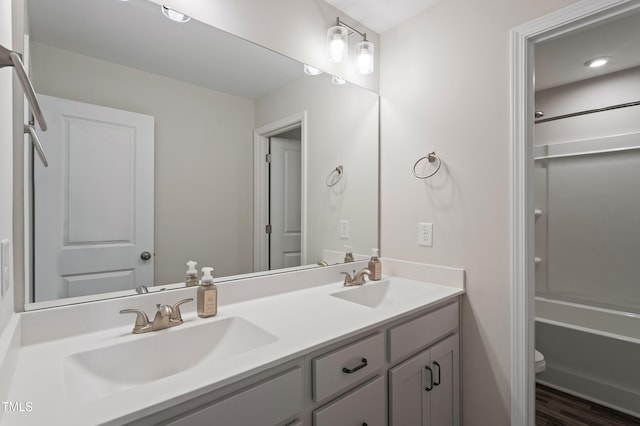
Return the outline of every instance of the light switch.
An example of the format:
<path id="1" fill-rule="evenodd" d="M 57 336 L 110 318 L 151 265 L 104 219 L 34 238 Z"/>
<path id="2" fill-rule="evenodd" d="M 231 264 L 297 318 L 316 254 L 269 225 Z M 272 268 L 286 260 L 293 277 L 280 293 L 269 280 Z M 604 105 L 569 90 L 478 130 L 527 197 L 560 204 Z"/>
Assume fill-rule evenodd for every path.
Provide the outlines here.
<path id="1" fill-rule="evenodd" d="M 10 244 L 8 239 L 3 239 L 0 243 L 0 294 L 4 296 L 4 294 L 8 291 L 9 285 L 10 268 L 9 255 Z"/>
<path id="2" fill-rule="evenodd" d="M 432 223 L 419 223 L 418 236 L 418 244 L 422 246 L 426 246 L 433 247 L 433 227 Z"/>
<path id="3" fill-rule="evenodd" d="M 340 238 L 343 239 L 349 239 L 350 237 L 350 225 L 349 220 L 340 220 L 339 225 L 339 230 Z"/>

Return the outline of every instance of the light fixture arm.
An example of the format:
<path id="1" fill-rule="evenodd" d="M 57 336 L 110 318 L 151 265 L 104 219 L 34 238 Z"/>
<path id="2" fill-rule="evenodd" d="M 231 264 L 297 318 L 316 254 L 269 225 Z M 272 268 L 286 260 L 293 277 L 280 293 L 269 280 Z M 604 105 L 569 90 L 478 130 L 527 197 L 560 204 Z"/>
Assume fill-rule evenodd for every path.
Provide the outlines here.
<path id="1" fill-rule="evenodd" d="M 337 17 L 336 20 L 336 25 L 345 27 L 353 33 L 357 33 L 358 34 L 362 37 L 364 41 L 367 41 L 367 38 L 366 33 L 361 32 L 349 25 L 341 21 L 339 17 Z"/>

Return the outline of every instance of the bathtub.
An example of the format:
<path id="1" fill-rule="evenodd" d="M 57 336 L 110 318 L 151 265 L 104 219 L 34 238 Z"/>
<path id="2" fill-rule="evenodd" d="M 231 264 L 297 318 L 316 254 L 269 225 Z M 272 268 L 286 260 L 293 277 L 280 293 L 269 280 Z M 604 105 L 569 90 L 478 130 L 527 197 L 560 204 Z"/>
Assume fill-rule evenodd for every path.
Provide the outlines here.
<path id="1" fill-rule="evenodd" d="M 536 349 L 543 353 L 547 366 L 546 370 L 536 377 L 537 382 L 632 415 L 640 417 L 640 315 L 539 297 L 535 297 L 536 323 Z"/>

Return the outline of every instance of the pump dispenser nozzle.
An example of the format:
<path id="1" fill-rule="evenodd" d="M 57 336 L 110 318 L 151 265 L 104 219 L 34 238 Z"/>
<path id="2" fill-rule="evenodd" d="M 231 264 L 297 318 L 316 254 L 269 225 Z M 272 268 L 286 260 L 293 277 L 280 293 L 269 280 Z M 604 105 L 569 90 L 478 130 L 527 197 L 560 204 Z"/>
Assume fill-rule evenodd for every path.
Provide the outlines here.
<path id="1" fill-rule="evenodd" d="M 210 267 L 203 267 L 202 270 L 203 275 L 201 279 L 202 286 L 203 285 L 212 284 L 213 282 L 212 271 L 213 273 L 214 268 Z"/>
<path id="2" fill-rule="evenodd" d="M 197 274 L 198 275 L 196 267 L 197 266 L 197 262 L 191 260 L 187 262 L 186 263 L 188 268 L 186 272 L 186 285 L 187 287 L 196 286 L 199 284 L 198 278 Z"/>

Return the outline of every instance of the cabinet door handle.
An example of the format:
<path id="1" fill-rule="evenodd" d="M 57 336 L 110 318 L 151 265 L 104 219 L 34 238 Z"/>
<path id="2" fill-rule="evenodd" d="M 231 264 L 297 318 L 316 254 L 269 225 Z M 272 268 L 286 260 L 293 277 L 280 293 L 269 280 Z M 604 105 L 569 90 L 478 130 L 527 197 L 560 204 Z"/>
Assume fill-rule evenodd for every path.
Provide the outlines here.
<path id="1" fill-rule="evenodd" d="M 441 369 L 440 364 L 436 361 L 434 361 L 433 364 L 438 367 L 437 372 L 437 379 L 433 382 L 434 386 L 437 386 L 441 384 Z"/>
<path id="2" fill-rule="evenodd" d="M 426 392 L 427 391 L 431 391 L 433 389 L 434 385 L 434 378 L 433 371 L 429 366 L 425 366 L 425 371 L 428 371 L 429 373 L 429 379 L 428 383 L 425 387 Z"/>
<path id="3" fill-rule="evenodd" d="M 366 358 L 362 358 L 361 361 L 361 363 L 355 367 L 351 369 L 347 368 L 348 367 L 343 367 L 342 370 L 344 373 L 351 374 L 367 366 L 368 364 L 368 362 Z"/>

